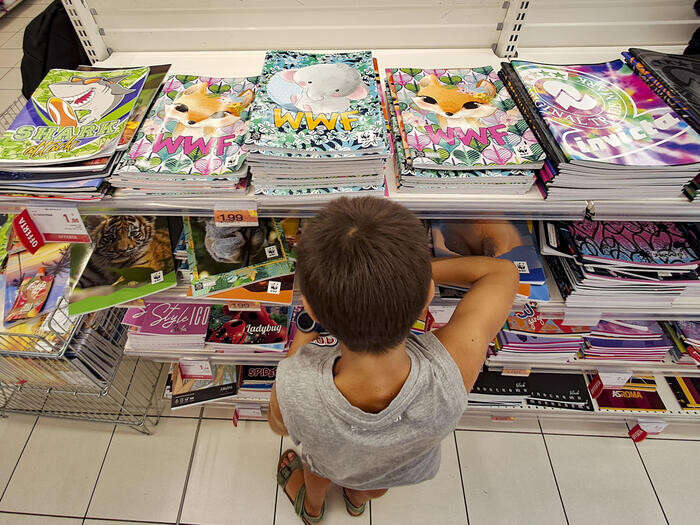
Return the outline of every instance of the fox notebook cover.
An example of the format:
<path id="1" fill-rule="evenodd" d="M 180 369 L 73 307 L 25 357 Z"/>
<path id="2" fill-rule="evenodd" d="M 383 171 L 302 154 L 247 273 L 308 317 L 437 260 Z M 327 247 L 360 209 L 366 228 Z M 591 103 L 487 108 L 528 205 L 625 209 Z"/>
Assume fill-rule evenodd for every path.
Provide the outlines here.
<path id="1" fill-rule="evenodd" d="M 225 78 L 188 75 L 169 75 L 164 81 L 161 93 L 136 135 L 133 143 L 117 169 L 118 172 L 145 172 L 153 174 L 176 174 L 198 178 L 245 176 L 241 169 L 245 156 L 245 150 L 242 145 L 247 128 L 248 109 L 253 100 L 257 77 Z"/>
<path id="2" fill-rule="evenodd" d="M 596 64 L 574 65 L 553 65 L 514 60 L 511 63 L 528 92 L 538 111 L 569 161 L 586 164 L 607 163 L 619 166 L 692 166 L 700 163 L 700 135 L 684 121 L 639 77 L 621 60 Z"/>
<path id="3" fill-rule="evenodd" d="M 340 53 L 310 53 L 291 51 L 267 51 L 255 101 L 251 113 L 249 141 L 259 150 L 292 151 L 322 156 L 340 152 L 359 154 L 366 152 L 388 154 L 385 126 L 371 51 Z"/>
<path id="4" fill-rule="evenodd" d="M 86 227 L 92 240 L 92 245 L 74 243 L 71 247 L 71 259 L 69 311 L 70 315 L 82 314 L 111 307 L 156 293 L 176 285 L 176 277 L 167 221 L 165 217 L 119 215 L 111 216 L 86 215 Z"/>
<path id="5" fill-rule="evenodd" d="M 539 168 L 544 160 L 544 152 L 493 68 L 487 66 L 478 68 L 446 69 L 427 69 L 405 68 L 387 70 L 387 77 L 392 94 L 396 101 L 394 105 L 398 125 L 408 147 L 409 161 L 415 168 L 443 170 L 469 170 L 483 168 Z"/>
<path id="6" fill-rule="evenodd" d="M 53 69 L 49 71 L 13 122 L 0 138 L 0 165 L 27 164 L 56 164 L 112 155 L 117 147 L 148 74 L 149 68 L 100 71 L 80 71 Z"/>

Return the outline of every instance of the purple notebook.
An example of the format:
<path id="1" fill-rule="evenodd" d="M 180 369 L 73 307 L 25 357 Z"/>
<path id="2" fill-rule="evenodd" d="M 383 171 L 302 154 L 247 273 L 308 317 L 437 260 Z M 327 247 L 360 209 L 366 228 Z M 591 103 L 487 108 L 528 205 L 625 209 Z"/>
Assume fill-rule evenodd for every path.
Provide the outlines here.
<path id="1" fill-rule="evenodd" d="M 700 135 L 682 119 L 638 76 L 621 60 L 596 64 L 574 65 L 552 65 L 513 60 L 511 63 L 527 90 L 535 105 L 567 158 L 574 163 L 589 165 L 605 163 L 621 166 L 669 166 L 692 165 L 700 163 Z"/>
<path id="2" fill-rule="evenodd" d="M 210 305 L 191 303 L 152 302 L 146 304 L 145 308 L 129 308 L 122 322 L 127 325 L 139 327 L 138 334 L 151 335 L 172 335 L 177 334 L 206 336 L 210 312 Z"/>
<path id="3" fill-rule="evenodd" d="M 655 321 L 625 321 L 624 325 L 613 322 L 602 320 L 595 328 L 591 330 L 591 335 L 627 336 L 631 336 L 635 338 L 655 338 L 663 334 L 659 324 Z M 640 327 L 636 329 L 632 325 Z"/>

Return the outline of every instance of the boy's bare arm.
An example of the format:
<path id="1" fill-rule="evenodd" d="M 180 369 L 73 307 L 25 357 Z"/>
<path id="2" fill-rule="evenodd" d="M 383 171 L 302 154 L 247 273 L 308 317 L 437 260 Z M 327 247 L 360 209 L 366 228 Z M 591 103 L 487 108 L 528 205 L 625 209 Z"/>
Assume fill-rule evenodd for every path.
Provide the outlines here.
<path id="1" fill-rule="evenodd" d="M 449 323 L 434 333 L 451 355 L 460 369 L 466 389 L 470 391 L 483 364 L 488 346 L 498 332 L 511 309 L 519 281 L 519 274 L 514 264 L 510 261 L 486 257 L 457 257 L 436 259 L 432 262 L 433 280 L 438 284 L 468 285 L 470 288 L 458 305 Z"/>
<path id="2" fill-rule="evenodd" d="M 273 385 L 270 402 L 268 418 L 269 425 L 274 433 L 284 436 L 289 435 L 284 423 L 276 394 L 276 385 Z M 302 346 L 315 340 L 320 335 L 316 332 L 306 332 L 297 331 L 290 347 L 287 357 L 294 355 Z"/>

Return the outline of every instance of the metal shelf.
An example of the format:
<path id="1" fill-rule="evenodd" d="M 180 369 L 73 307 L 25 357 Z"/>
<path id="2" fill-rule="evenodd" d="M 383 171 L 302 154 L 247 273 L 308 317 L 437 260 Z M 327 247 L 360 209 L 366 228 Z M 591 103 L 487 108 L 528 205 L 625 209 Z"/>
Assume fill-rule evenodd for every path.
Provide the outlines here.
<path id="1" fill-rule="evenodd" d="M 517 360 L 500 361 L 494 362 L 491 357 L 486 359 L 486 364 L 489 370 L 500 371 L 504 368 L 529 370 L 533 373 L 539 372 L 584 373 L 591 373 L 623 370 L 627 370 L 636 375 L 680 375 L 694 377 L 700 377 L 700 365 L 680 365 L 675 363 L 668 357 L 662 362 L 646 362 L 622 360 L 577 359 L 569 363 L 556 362 Z"/>

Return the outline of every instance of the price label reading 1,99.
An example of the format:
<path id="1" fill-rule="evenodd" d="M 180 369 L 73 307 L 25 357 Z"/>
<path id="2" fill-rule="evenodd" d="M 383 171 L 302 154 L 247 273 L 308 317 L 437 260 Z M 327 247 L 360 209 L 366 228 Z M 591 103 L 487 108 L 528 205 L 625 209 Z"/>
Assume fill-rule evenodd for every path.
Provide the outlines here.
<path id="1" fill-rule="evenodd" d="M 215 225 L 219 227 L 224 227 L 239 226 L 243 227 L 250 226 L 258 226 L 258 213 L 256 209 L 248 209 L 244 210 L 214 210 L 214 217 Z"/>

